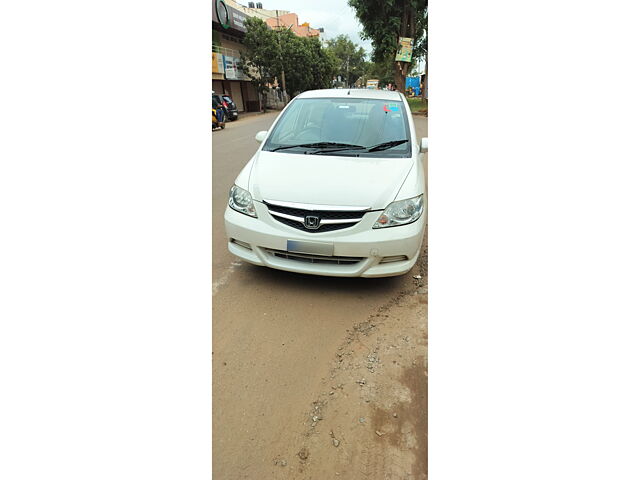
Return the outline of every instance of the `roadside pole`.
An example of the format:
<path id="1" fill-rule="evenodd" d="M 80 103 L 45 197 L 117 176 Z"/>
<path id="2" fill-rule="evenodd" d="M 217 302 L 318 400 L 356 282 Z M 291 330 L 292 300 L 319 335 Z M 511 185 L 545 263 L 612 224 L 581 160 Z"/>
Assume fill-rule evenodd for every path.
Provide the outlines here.
<path id="1" fill-rule="evenodd" d="M 425 65 L 424 78 L 424 82 L 422 92 L 422 96 L 423 102 L 426 98 L 427 83 L 428 63 L 428 58 L 426 53 L 425 55 Z"/>

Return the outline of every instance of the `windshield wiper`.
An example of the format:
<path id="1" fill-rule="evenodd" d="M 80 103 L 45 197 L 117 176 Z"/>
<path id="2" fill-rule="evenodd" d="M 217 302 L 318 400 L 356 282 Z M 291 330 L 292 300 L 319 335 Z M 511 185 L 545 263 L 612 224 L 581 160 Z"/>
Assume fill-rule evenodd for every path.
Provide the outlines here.
<path id="1" fill-rule="evenodd" d="M 396 140 L 383 143 L 369 147 L 357 146 L 353 146 L 330 149 L 331 150 L 318 150 L 312 154 L 324 154 L 334 152 L 339 152 L 353 150 L 365 150 L 368 152 L 373 152 L 385 150 L 389 149 L 409 141 L 407 138 L 403 140 Z"/>
<path id="2" fill-rule="evenodd" d="M 318 142 L 314 143 L 308 143 L 304 144 L 288 145 L 277 147 L 269 151 L 275 151 L 293 148 L 315 148 L 319 149 L 339 147 L 342 148 L 357 148 L 359 149 L 366 148 L 361 146 L 349 144 L 333 142 Z"/>
<path id="3" fill-rule="evenodd" d="M 409 141 L 408 139 L 403 139 L 405 140 L 396 140 L 387 142 L 372 146 L 367 149 L 368 152 L 372 152 L 384 150 L 400 145 Z"/>
<path id="4" fill-rule="evenodd" d="M 358 145 L 335 142 L 321 142 L 280 146 L 269 151 L 275 151 L 293 148 L 307 148 L 318 149 L 314 154 L 321 154 L 352 150 L 366 150 L 369 152 L 374 152 L 388 149 L 407 142 L 410 140 L 404 139 L 402 140 L 396 140 L 383 143 L 369 147 Z"/>

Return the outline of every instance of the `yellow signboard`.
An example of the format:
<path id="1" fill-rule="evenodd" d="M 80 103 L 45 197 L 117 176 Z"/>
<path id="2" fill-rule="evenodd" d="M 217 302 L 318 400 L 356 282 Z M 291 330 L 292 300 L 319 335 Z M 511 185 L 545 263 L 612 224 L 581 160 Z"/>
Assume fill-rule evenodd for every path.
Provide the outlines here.
<path id="1" fill-rule="evenodd" d="M 398 49 L 396 56 L 395 61 L 404 62 L 411 62 L 412 52 L 413 46 L 413 42 L 412 38 L 403 37 L 399 37 Z"/>
<path id="2" fill-rule="evenodd" d="M 212 73 L 217 73 L 224 74 L 225 71 L 223 59 L 223 55 L 218 53 L 213 53 L 212 51 Z"/>

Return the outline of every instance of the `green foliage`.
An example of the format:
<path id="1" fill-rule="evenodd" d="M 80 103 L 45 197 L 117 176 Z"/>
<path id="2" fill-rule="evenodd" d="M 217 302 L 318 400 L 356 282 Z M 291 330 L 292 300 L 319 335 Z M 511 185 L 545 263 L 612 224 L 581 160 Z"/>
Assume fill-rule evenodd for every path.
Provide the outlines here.
<path id="1" fill-rule="evenodd" d="M 384 62 L 365 62 L 363 68 L 364 72 L 362 76 L 364 85 L 368 79 L 378 79 L 381 86 L 394 82 L 393 66 L 393 62 L 389 61 Z"/>
<path id="2" fill-rule="evenodd" d="M 273 83 L 275 78 L 281 79 L 281 72 L 284 70 L 287 93 L 294 95 L 306 90 L 329 87 L 335 70 L 335 60 L 329 52 L 323 48 L 318 38 L 298 37 L 289 29 L 271 30 L 262 20 L 250 16 L 245 23 L 247 30 L 243 42 L 246 48 L 246 52 L 241 52 L 242 66 L 245 73 L 251 77 L 253 82 L 262 93 L 266 89 L 267 84 Z"/>
<path id="3" fill-rule="evenodd" d="M 345 35 L 340 35 L 333 39 L 330 39 L 327 43 L 327 49 L 336 60 L 335 68 L 337 73 L 346 78 L 346 83 L 349 85 L 353 84 L 357 79 L 365 74 L 366 60 L 365 62 L 366 53 L 364 49 L 355 44 Z"/>
<path id="4" fill-rule="evenodd" d="M 241 52 L 241 66 L 245 74 L 249 76 L 261 94 L 267 89 L 266 84 L 270 83 L 280 70 L 279 67 L 278 48 L 276 32 L 270 29 L 262 20 L 252 17 L 248 17 L 245 22 L 247 30 L 243 40 L 246 50 Z"/>
<path id="5" fill-rule="evenodd" d="M 363 27 L 362 38 L 371 40 L 373 45 L 372 57 L 374 61 L 383 61 L 395 56 L 399 36 L 410 36 L 417 40 L 414 44 L 414 58 L 421 58 L 426 54 L 427 48 L 426 30 L 427 26 L 427 0 L 348 0 L 348 4 L 354 9 L 359 20 Z M 403 15 L 406 7 L 408 12 L 414 13 L 414 33 L 409 33 L 409 24 L 404 25 L 405 30 L 403 30 Z M 407 23 L 412 19 L 407 18 Z"/>
<path id="6" fill-rule="evenodd" d="M 428 101 L 421 97 L 414 97 L 412 98 L 407 98 L 410 109 L 412 113 L 418 113 L 427 114 L 428 110 Z"/>
<path id="7" fill-rule="evenodd" d="M 278 33 L 281 38 L 283 65 L 285 73 L 287 90 L 290 94 L 295 95 L 306 90 L 325 88 L 330 86 L 335 66 L 333 59 L 317 38 L 299 37 L 289 30 L 283 30 Z"/>

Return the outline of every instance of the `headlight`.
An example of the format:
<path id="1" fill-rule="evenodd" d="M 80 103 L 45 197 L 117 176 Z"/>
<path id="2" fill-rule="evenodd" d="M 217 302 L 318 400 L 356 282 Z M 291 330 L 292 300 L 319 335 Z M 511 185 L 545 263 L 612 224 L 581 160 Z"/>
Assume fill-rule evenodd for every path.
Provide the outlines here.
<path id="1" fill-rule="evenodd" d="M 373 226 L 374 229 L 387 227 L 404 225 L 412 223 L 419 219 L 423 211 L 423 194 L 409 199 L 393 202 L 389 204 Z"/>
<path id="2" fill-rule="evenodd" d="M 229 201 L 228 203 L 231 208 L 239 212 L 253 217 L 257 217 L 251 194 L 246 190 L 245 190 L 235 185 L 230 189 L 229 196 Z"/>

